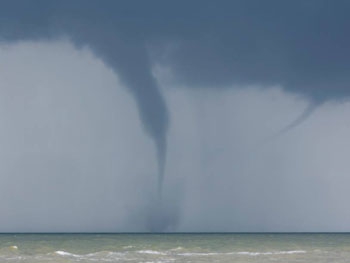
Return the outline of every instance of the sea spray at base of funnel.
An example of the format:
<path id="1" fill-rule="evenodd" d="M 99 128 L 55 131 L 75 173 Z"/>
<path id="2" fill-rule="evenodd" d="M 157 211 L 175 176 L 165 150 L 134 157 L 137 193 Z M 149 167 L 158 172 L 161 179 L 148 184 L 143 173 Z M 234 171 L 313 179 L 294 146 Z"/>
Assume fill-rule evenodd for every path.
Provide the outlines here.
<path id="1" fill-rule="evenodd" d="M 172 231 L 176 231 L 179 221 L 179 208 L 177 203 L 171 202 L 166 199 L 164 195 L 155 195 L 147 210 L 148 215 L 146 221 L 146 227 L 147 231 L 155 233 L 162 232 Z"/>
<path id="2" fill-rule="evenodd" d="M 165 172 L 166 155 L 167 145 L 166 146 L 167 143 L 165 138 L 158 138 L 158 139 L 156 142 L 155 140 L 157 153 L 158 167 L 158 180 L 157 184 L 158 184 L 157 188 L 158 192 L 158 199 L 162 200 L 162 192 L 164 180 Z"/>

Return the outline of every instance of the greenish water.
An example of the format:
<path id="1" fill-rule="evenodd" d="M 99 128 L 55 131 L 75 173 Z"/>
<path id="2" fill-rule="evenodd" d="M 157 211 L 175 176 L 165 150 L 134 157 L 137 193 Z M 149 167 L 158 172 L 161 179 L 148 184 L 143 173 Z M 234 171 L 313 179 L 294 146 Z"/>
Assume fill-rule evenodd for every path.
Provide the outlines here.
<path id="1" fill-rule="evenodd" d="M 258 262 L 350 262 L 350 234 L 0 234 L 0 262 L 133 262 Z"/>

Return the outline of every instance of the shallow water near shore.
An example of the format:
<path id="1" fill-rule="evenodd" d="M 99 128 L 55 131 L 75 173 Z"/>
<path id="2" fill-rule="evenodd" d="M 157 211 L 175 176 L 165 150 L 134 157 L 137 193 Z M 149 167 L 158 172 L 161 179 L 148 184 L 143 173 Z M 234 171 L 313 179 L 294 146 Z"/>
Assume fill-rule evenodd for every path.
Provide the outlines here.
<path id="1" fill-rule="evenodd" d="M 102 262 L 227 262 L 344 262 L 350 259 L 350 234 L 221 234 L 216 234 L 0 234 L 0 262 Z"/>

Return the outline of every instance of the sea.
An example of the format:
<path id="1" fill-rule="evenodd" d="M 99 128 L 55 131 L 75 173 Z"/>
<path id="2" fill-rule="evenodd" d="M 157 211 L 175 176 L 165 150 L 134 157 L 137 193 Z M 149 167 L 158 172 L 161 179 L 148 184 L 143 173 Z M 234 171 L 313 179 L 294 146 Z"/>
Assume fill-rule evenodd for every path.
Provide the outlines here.
<path id="1" fill-rule="evenodd" d="M 346 233 L 293 233 L 289 234 L 271 233 L 259 234 L 213 233 L 209 234 L 175 233 L 161 234 L 0 234 L 0 263 L 12 262 L 10 263 L 20 262 L 36 263 L 45 262 L 59 263 L 78 262 L 142 262 L 146 263 L 186 262 L 299 262 L 350 262 L 350 234 Z"/>

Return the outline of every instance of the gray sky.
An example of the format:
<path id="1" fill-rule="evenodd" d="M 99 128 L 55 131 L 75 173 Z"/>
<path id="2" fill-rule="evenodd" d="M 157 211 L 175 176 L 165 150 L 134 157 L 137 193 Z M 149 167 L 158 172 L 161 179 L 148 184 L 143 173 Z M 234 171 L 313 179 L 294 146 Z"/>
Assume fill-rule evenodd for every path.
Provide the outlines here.
<path id="1" fill-rule="evenodd" d="M 344 188 L 348 181 L 347 148 L 348 120 L 349 70 L 348 1 L 321 1 L 223 1 L 219 4 L 209 1 L 174 2 L 154 1 L 140 2 L 90 1 L 2 1 L 0 20 L 1 145 L 1 167 L 2 186 L 0 208 L 4 213 L 0 220 L 2 231 L 146 231 L 150 230 L 199 231 L 349 231 L 349 215 L 345 206 L 349 196 Z M 157 188 L 163 185 L 163 199 L 158 201 Z M 294 127 L 286 133 L 282 132 L 286 128 Z"/>

